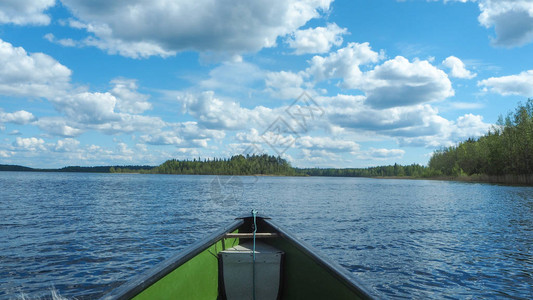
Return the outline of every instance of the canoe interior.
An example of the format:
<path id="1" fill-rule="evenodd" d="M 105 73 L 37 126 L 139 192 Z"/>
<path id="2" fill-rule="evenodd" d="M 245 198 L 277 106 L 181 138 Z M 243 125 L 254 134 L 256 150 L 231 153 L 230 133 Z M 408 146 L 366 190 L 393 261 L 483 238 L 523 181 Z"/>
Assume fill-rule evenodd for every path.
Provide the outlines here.
<path id="1" fill-rule="evenodd" d="M 334 263 L 316 254 L 316 250 L 312 250 L 311 247 L 296 239 L 289 233 L 285 231 L 269 220 L 261 220 L 261 225 L 258 224 L 258 228 L 270 232 L 279 232 L 280 238 L 267 239 L 261 240 L 285 252 L 285 257 L 282 272 L 282 280 L 281 299 L 371 299 L 369 293 L 356 285 L 350 275 L 346 274 L 346 270 Z"/>
<path id="2" fill-rule="evenodd" d="M 181 254 L 162 263 L 150 273 L 139 277 L 104 298 L 111 299 L 224 299 L 222 288 L 219 284 L 219 263 L 217 256 L 220 251 L 233 247 L 246 239 L 240 238 L 224 238 L 226 233 L 249 233 L 253 231 L 253 218 L 240 219 L 204 240 L 190 247 Z M 369 293 L 362 288 L 343 268 L 319 255 L 307 245 L 299 241 L 290 234 L 269 219 L 257 217 L 257 224 L 258 232 L 278 233 L 276 237 L 261 239 L 261 242 L 271 245 L 285 252 L 282 266 L 280 299 L 372 299 Z"/>
<path id="3" fill-rule="evenodd" d="M 219 292 L 218 260 L 216 255 L 221 251 L 239 244 L 239 239 L 232 238 L 228 239 L 221 239 L 197 255 L 162 278 L 133 298 L 136 299 L 170 299 L 175 296 L 178 299 L 217 299 Z M 234 233 L 238 233 L 237 229 Z"/>

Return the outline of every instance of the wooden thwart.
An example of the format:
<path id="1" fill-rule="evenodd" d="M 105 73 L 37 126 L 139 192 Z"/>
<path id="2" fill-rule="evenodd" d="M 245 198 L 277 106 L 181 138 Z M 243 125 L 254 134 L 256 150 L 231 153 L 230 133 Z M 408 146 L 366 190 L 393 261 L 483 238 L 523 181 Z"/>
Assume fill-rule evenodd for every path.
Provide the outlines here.
<path id="1" fill-rule="evenodd" d="M 228 238 L 242 238 L 244 239 L 249 238 L 253 238 L 253 233 L 228 233 L 223 237 Z M 256 233 L 255 236 L 257 238 L 275 238 L 279 236 L 277 233 Z"/>

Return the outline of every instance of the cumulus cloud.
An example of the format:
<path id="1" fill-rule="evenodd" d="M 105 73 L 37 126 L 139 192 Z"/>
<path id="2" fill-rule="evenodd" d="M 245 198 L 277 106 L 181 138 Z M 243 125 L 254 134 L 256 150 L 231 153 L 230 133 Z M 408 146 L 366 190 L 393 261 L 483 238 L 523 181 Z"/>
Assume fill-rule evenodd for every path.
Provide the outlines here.
<path id="1" fill-rule="evenodd" d="M 478 82 L 478 86 L 482 86 L 484 91 L 488 91 L 506 96 L 509 95 L 517 95 L 527 97 L 533 97 L 533 70 L 529 70 L 520 73 L 516 75 L 505 76 L 501 77 L 492 77 Z"/>
<path id="2" fill-rule="evenodd" d="M 393 159 L 398 159 L 402 158 L 405 153 L 405 151 L 400 149 L 393 149 L 377 148 L 379 149 L 374 148 L 370 148 L 369 150 L 364 151 L 357 156 L 360 159 L 382 160 Z"/>
<path id="3" fill-rule="evenodd" d="M 67 137 L 73 137 L 81 135 L 83 133 L 83 129 L 75 128 L 81 125 L 75 125 L 61 117 L 42 117 L 33 124 L 49 134 L 56 136 Z"/>
<path id="4" fill-rule="evenodd" d="M 15 152 L 6 150 L 0 150 L 0 157 L 4 158 L 8 158 L 15 154 Z"/>
<path id="5" fill-rule="evenodd" d="M 488 123 L 483 122 L 483 117 L 479 115 L 467 114 L 459 117 L 455 120 L 450 121 L 443 119 L 445 126 L 442 126 L 440 131 L 432 135 L 406 136 L 399 137 L 398 140 L 401 146 L 427 147 L 432 148 L 453 146 L 458 142 L 462 141 L 468 138 L 476 138 L 486 134 L 492 125 Z"/>
<path id="6" fill-rule="evenodd" d="M 215 97 L 214 91 L 206 91 L 198 94 L 188 93 L 178 96 L 177 100 L 181 103 L 184 111 L 197 119 L 205 127 L 211 129 L 228 129 L 232 130 L 243 129 L 258 123 L 265 124 L 270 118 L 272 109 L 257 105 L 254 109 L 242 108 L 238 102 L 225 100 Z"/>
<path id="7" fill-rule="evenodd" d="M 345 86 L 350 87 L 360 84 L 362 75 L 362 72 L 359 67 L 366 64 L 378 62 L 384 55 L 372 50 L 369 43 L 349 43 L 346 47 L 339 49 L 325 57 L 318 56 L 314 56 L 309 63 L 310 67 L 305 72 L 308 76 L 312 76 L 315 81 L 321 81 L 333 78 L 342 78 Z"/>
<path id="8" fill-rule="evenodd" d="M 483 135 L 487 133 L 490 128 L 492 124 L 490 124 L 483 122 L 483 116 L 470 114 L 465 114 L 465 115 L 458 117 L 454 124 L 454 127 L 451 132 L 451 139 L 454 141 L 458 141 L 466 139 L 472 137 L 478 137 Z"/>
<path id="9" fill-rule="evenodd" d="M 67 47 L 74 47 L 82 45 L 78 42 L 74 40 L 69 38 L 65 39 L 57 39 L 54 34 L 50 33 L 47 33 L 42 37 L 52 43 L 58 44 Z"/>
<path id="10" fill-rule="evenodd" d="M 238 59 L 237 61 L 225 62 L 213 69 L 209 73 L 209 77 L 199 82 L 198 87 L 204 90 L 222 90 L 226 92 L 239 92 L 244 94 L 252 91 L 252 87 L 258 83 L 262 82 L 264 79 L 264 71 L 255 65 Z"/>
<path id="11" fill-rule="evenodd" d="M 484 26 L 488 28 L 494 27 L 496 36 L 492 41 L 494 45 L 508 47 L 512 47 L 524 45 L 533 41 L 533 2 L 528 0 L 480 0 L 479 5 L 481 13 L 478 18 L 479 22 Z"/>
<path id="12" fill-rule="evenodd" d="M 366 103 L 375 108 L 386 108 L 402 106 L 407 106 L 436 101 L 440 101 L 454 95 L 451 83 L 446 73 L 432 65 L 428 60 L 416 60 L 412 62 L 401 56 L 386 61 L 365 72 L 360 69 L 361 66 L 376 63 L 383 58 L 384 54 L 373 51 L 368 43 L 359 44 L 351 42 L 347 47 L 339 49 L 326 57 L 316 56 L 309 62 L 310 66 L 306 69 L 304 74 L 318 82 L 334 78 L 342 79 L 341 87 L 363 91 L 366 95 Z"/>
<path id="13" fill-rule="evenodd" d="M 324 150 L 330 152 L 349 152 L 354 153 L 359 150 L 360 145 L 353 141 L 337 139 L 333 139 L 329 137 L 315 136 L 304 136 L 299 138 L 296 142 L 296 146 L 301 149 L 318 150 Z"/>
<path id="14" fill-rule="evenodd" d="M 465 64 L 458 58 L 454 56 L 447 57 L 442 63 L 446 68 L 450 69 L 449 75 L 452 77 L 467 79 L 470 79 L 475 77 L 478 75 L 475 73 L 470 72 L 472 71 L 467 70 Z"/>
<path id="15" fill-rule="evenodd" d="M 99 124 L 119 120 L 120 116 L 114 111 L 117 100 L 113 95 L 108 92 L 104 93 L 94 92 L 81 92 L 83 93 L 71 94 L 57 98 L 52 101 L 55 102 L 57 110 L 64 112 L 70 119 L 80 123 Z"/>
<path id="16" fill-rule="evenodd" d="M 109 120 L 103 123 L 89 124 L 84 125 L 87 129 L 97 130 L 105 134 L 113 135 L 116 134 L 140 132 L 150 134 L 156 132 L 168 124 L 158 117 L 126 114 L 121 113 L 115 115 L 117 120 Z"/>
<path id="17" fill-rule="evenodd" d="M 150 96 L 137 92 L 138 86 L 136 81 L 131 79 L 115 79 L 110 82 L 115 86 L 110 90 L 110 94 L 116 98 L 116 109 L 120 112 L 135 114 L 141 113 L 152 108 L 152 104 L 147 101 Z"/>
<path id="18" fill-rule="evenodd" d="M 68 87 L 70 79 L 71 71 L 51 57 L 42 53 L 36 53 L 28 54 L 22 47 L 15 47 L 11 44 L 0 40 L 0 94 L 12 96 L 47 97 L 51 97 L 64 90 Z"/>
<path id="19" fill-rule="evenodd" d="M 145 133 L 157 131 L 167 124 L 158 117 L 138 115 L 133 113 L 139 113 L 151 107 L 150 103 L 146 102 L 147 96 L 136 92 L 136 83 L 132 80 L 112 80 L 114 86 L 110 92 L 103 92 L 72 91 L 68 94 L 49 99 L 55 106 L 56 110 L 64 114 L 66 118 L 46 118 L 36 123 L 37 126 L 51 134 L 69 137 L 76 136 L 88 130 L 96 130 L 106 134 L 132 133 L 138 131 Z"/>
<path id="20" fill-rule="evenodd" d="M 50 17 L 44 12 L 55 5 L 55 0 L 9 0 L 0 2 L 0 24 L 5 23 L 10 23 L 18 25 L 24 25 L 28 24 L 35 25 L 48 25 L 50 22 Z"/>
<path id="21" fill-rule="evenodd" d="M 332 0 L 276 0 L 244 1 L 237 4 L 229 0 L 216 1 L 212 0 L 202 0 L 191 2 L 165 0 L 147 1 L 142 0 L 122 1 L 103 1 L 95 2 L 80 0 L 62 0 L 63 4 L 70 9 L 78 19 L 74 25 L 78 28 L 83 28 L 92 35 L 85 42 L 110 52 L 131 57 L 147 57 L 153 55 L 168 56 L 180 51 L 220 52 L 235 53 L 254 52 L 266 47 L 275 46 L 278 38 L 293 32 L 313 18 L 319 17 L 321 12 L 328 10 Z"/>
<path id="22" fill-rule="evenodd" d="M 467 114 L 455 120 L 448 120 L 439 115 L 438 110 L 428 104 L 382 109 L 377 109 L 366 105 L 364 96 L 339 95 L 334 97 L 324 97 L 319 101 L 323 104 L 330 123 L 352 132 L 365 132 L 376 138 L 392 138 L 397 140 L 401 146 L 433 147 L 448 146 L 465 138 L 481 136 L 487 132 L 491 125 L 484 122 L 481 116 Z"/>
<path id="23" fill-rule="evenodd" d="M 300 55 L 303 54 L 325 53 L 329 52 L 332 46 L 340 46 L 343 42 L 342 36 L 348 32 L 346 28 L 340 28 L 337 24 L 333 23 L 328 25 L 325 27 L 319 27 L 302 30 L 298 30 L 287 40 L 288 46 L 294 49 L 294 54 Z"/>
<path id="24" fill-rule="evenodd" d="M 62 140 L 58 140 L 55 146 L 54 147 L 54 151 L 59 152 L 73 152 L 77 150 L 80 143 L 78 140 L 71 138 L 67 138 Z"/>
<path id="25" fill-rule="evenodd" d="M 329 120 L 333 123 L 345 128 L 364 130 L 389 135 L 416 134 L 408 131 L 414 131 L 418 134 L 435 134 L 440 130 L 434 125 L 438 111 L 427 104 L 403 107 L 397 107 L 385 109 L 375 109 L 365 104 L 365 98 L 362 96 L 356 96 L 340 95 L 330 99 L 330 105 L 325 107 Z"/>
<path id="26" fill-rule="evenodd" d="M 209 141 L 213 139 L 221 139 L 225 137 L 225 132 L 220 130 L 216 130 L 201 128 L 199 127 L 197 122 L 183 122 L 185 123 L 171 124 L 171 130 L 166 131 L 162 131 L 148 135 L 143 135 L 140 137 L 140 141 L 147 144 L 156 145 L 173 145 L 182 148 L 186 148 L 207 147 Z"/>
<path id="27" fill-rule="evenodd" d="M 308 163 L 312 162 L 314 164 L 318 164 L 329 163 L 342 160 L 342 156 L 337 153 L 334 153 L 326 150 L 320 149 L 302 149 L 301 151 L 303 155 L 305 162 Z"/>
<path id="28" fill-rule="evenodd" d="M 1 111 L 0 112 L 0 123 L 14 123 L 24 125 L 22 124 L 27 124 L 36 120 L 36 117 L 31 113 L 24 110 L 20 110 L 12 113 L 5 113 Z"/>
<path id="29" fill-rule="evenodd" d="M 45 142 L 43 139 L 39 138 L 32 137 L 30 138 L 25 138 L 17 137 L 15 142 L 12 145 L 21 150 L 32 151 L 32 152 L 40 150 L 46 150 L 45 146 Z"/>
<path id="30" fill-rule="evenodd" d="M 271 93 L 272 96 L 282 99 L 294 99 L 301 95 L 304 91 L 302 87 L 304 81 L 301 75 L 291 72 L 283 71 L 278 72 L 271 72 L 266 75 L 265 83 L 267 91 Z"/>
<path id="31" fill-rule="evenodd" d="M 443 100 L 446 98 L 454 95 L 450 80 L 446 74 L 441 70 L 432 65 L 427 61 L 416 60 L 412 63 L 403 57 L 399 56 L 395 58 L 387 61 L 365 74 L 364 80 L 354 86 L 365 92 L 367 96 L 366 103 L 375 108 L 388 108 L 392 107 L 413 105 L 423 103 Z"/>

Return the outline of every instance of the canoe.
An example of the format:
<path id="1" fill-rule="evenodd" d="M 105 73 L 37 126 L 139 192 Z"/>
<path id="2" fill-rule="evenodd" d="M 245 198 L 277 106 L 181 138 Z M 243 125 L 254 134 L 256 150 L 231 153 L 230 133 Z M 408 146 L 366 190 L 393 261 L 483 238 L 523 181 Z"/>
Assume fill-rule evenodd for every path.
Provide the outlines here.
<path id="1" fill-rule="evenodd" d="M 269 218 L 254 214 L 250 216 L 242 217 L 156 266 L 148 272 L 137 277 L 113 290 L 102 299 L 270 299 L 372 299 L 373 297 L 347 270 L 320 254 L 305 243 L 299 240 Z"/>

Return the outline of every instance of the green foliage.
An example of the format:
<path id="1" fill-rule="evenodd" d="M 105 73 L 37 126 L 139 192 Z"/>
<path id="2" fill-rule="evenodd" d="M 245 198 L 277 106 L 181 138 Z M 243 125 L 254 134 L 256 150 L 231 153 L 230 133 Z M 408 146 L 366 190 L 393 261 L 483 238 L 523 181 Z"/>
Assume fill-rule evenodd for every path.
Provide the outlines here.
<path id="1" fill-rule="evenodd" d="M 299 174 L 311 176 L 324 176 L 347 177 L 416 177 L 414 178 L 423 177 L 428 177 L 430 172 L 427 167 L 415 164 L 404 166 L 397 164 L 393 165 L 363 168 L 346 168 L 342 169 L 330 168 L 310 168 L 296 169 Z"/>
<path id="2" fill-rule="evenodd" d="M 520 104 L 514 113 L 509 113 L 505 118 L 501 117 L 496 125 L 485 135 L 476 140 L 470 139 L 460 143 L 456 146 L 443 149 L 434 152 L 428 164 L 430 168 L 448 176 L 455 176 L 479 174 L 494 175 L 524 175 L 533 174 L 533 99 L 529 99 L 524 105 Z"/>
<path id="3" fill-rule="evenodd" d="M 139 173 L 144 174 L 151 173 L 151 170 L 155 167 L 149 166 L 110 166 L 112 167 L 107 167 L 110 174 L 111 173 Z"/>
<path id="4" fill-rule="evenodd" d="M 0 164 L 0 171 L 34 171 L 34 169 L 27 167 L 16 165 L 6 165 Z"/>
<path id="5" fill-rule="evenodd" d="M 193 159 L 193 161 L 187 160 L 169 160 L 150 171 L 151 173 L 166 174 L 185 174 L 208 175 L 296 175 L 295 171 L 288 162 L 280 157 L 270 156 L 265 154 L 259 155 L 239 155 L 233 156 L 229 159 L 217 159 L 209 160 Z"/>

